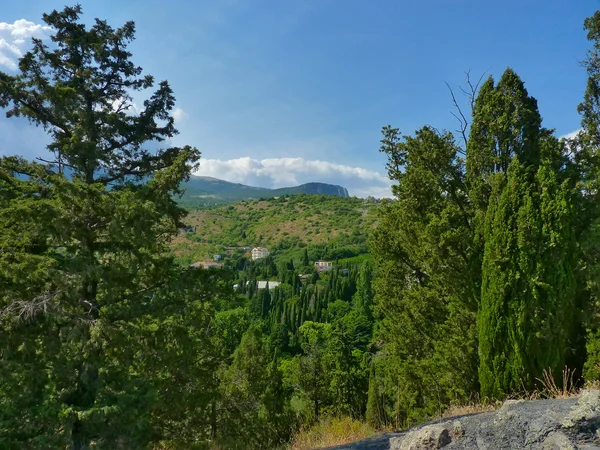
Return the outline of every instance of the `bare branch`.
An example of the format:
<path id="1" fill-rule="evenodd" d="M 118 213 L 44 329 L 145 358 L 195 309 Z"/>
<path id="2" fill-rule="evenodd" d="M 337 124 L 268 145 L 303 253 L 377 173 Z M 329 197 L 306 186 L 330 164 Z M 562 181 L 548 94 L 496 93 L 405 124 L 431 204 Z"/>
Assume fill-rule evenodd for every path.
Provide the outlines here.
<path id="1" fill-rule="evenodd" d="M 471 70 L 465 72 L 466 82 L 467 87 L 459 86 L 460 91 L 467 97 L 471 111 L 470 110 L 471 117 L 473 114 L 477 93 L 481 83 L 488 71 L 483 72 L 475 84 L 471 78 Z M 466 116 L 463 112 L 462 109 L 458 103 L 454 91 L 446 81 L 446 85 L 450 92 L 454 106 L 457 112 L 458 113 L 450 112 L 458 121 L 460 125 L 459 129 L 455 131 L 460 134 L 464 142 L 466 149 L 467 141 L 468 143 L 467 131 L 470 124 Z"/>
<path id="2" fill-rule="evenodd" d="M 36 157 L 36 159 L 42 162 L 49 164 L 54 164 L 67 167 L 74 169 L 75 169 L 75 166 L 65 163 L 61 161 L 56 160 L 52 161 L 51 160 L 47 160 L 41 157 Z"/>
<path id="3" fill-rule="evenodd" d="M 466 72 L 466 80 L 471 92 L 468 95 L 470 99 L 471 110 L 473 111 L 477 92 L 482 81 L 486 74 L 487 74 L 488 70 L 484 71 L 480 77 L 475 85 L 472 84 L 470 77 L 470 70 Z"/>
<path id="4" fill-rule="evenodd" d="M 91 312 L 95 312 L 99 311 L 99 306 L 87 300 L 81 300 L 80 303 L 84 308 L 85 309 L 87 309 L 87 314 L 89 315 L 93 313 Z"/>
<path id="5" fill-rule="evenodd" d="M 13 315 L 18 317 L 23 320 L 31 319 L 40 314 L 45 314 L 52 308 L 51 301 L 57 294 L 46 292 L 41 294 L 29 301 L 19 300 L 14 301 L 8 306 L 6 308 L 0 309 L 0 316 L 9 316 Z"/>
<path id="6" fill-rule="evenodd" d="M 452 112 L 452 114 L 458 121 L 461 127 L 456 131 L 461 134 L 466 147 L 468 141 L 467 136 L 467 131 L 469 123 L 462 111 L 457 101 L 453 90 L 447 82 L 445 82 L 451 94 L 452 100 L 455 107 L 458 112 L 458 115 Z"/>
<path id="7" fill-rule="evenodd" d="M 468 97 L 472 96 L 471 95 L 471 92 L 467 90 L 461 86 L 459 86 L 459 88 L 464 95 Z"/>

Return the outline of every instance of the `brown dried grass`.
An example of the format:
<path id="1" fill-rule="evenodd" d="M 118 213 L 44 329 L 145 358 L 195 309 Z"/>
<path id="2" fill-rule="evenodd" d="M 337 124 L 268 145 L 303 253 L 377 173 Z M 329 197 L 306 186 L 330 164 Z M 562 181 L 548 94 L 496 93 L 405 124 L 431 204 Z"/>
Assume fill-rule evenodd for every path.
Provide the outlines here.
<path id="1" fill-rule="evenodd" d="M 374 435 L 378 432 L 365 423 L 348 417 L 341 418 L 330 418 L 322 420 L 321 422 L 307 429 L 299 431 L 287 450 L 304 450 L 333 447 L 361 440 Z"/>
<path id="2" fill-rule="evenodd" d="M 541 388 L 539 392 L 541 398 L 569 398 L 579 396 L 581 392 L 579 385 L 581 384 L 576 382 L 580 380 L 575 379 L 575 369 L 571 370 L 566 365 L 562 372 L 562 383 L 558 385 L 550 369 L 544 370 L 542 378 L 537 378 L 537 381 L 541 384 Z"/>
<path id="3" fill-rule="evenodd" d="M 472 403 L 463 404 L 450 406 L 446 411 L 444 411 L 441 417 L 442 419 L 455 417 L 467 415 L 492 411 L 496 409 L 501 406 L 501 402 L 496 402 L 485 404 L 472 402 Z"/>

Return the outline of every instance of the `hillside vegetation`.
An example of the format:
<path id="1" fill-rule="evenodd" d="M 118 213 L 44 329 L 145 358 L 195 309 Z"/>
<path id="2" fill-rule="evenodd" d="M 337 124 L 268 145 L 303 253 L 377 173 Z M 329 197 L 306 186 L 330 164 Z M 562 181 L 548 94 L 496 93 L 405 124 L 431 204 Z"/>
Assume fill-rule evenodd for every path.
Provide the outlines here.
<path id="1" fill-rule="evenodd" d="M 240 246 L 245 247 L 264 246 L 271 250 L 275 248 L 288 248 L 308 246 L 325 247 L 346 252 L 337 256 L 354 256 L 368 251 L 367 240 L 369 230 L 375 226 L 377 201 L 348 197 L 340 197 L 320 195 L 294 195 L 262 200 L 243 201 L 235 204 L 192 211 L 184 220 L 188 231 L 181 233 L 174 239 L 172 247 L 179 260 L 186 263 L 224 253 L 226 247 Z"/>

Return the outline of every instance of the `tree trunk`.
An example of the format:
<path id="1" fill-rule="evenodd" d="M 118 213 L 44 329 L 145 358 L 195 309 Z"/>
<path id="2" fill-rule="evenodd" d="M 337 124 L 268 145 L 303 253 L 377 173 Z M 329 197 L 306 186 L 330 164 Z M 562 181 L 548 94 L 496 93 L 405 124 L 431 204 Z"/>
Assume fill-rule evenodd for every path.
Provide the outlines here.
<path id="1" fill-rule="evenodd" d="M 86 438 L 84 432 L 82 424 L 79 420 L 76 420 L 73 425 L 73 428 L 71 432 L 71 443 L 70 450 L 84 450 L 88 449 L 88 443 Z"/>
<path id="2" fill-rule="evenodd" d="M 215 440 L 217 436 L 217 423 L 216 404 L 216 400 L 212 402 L 211 409 L 211 431 L 210 436 L 212 440 Z"/>

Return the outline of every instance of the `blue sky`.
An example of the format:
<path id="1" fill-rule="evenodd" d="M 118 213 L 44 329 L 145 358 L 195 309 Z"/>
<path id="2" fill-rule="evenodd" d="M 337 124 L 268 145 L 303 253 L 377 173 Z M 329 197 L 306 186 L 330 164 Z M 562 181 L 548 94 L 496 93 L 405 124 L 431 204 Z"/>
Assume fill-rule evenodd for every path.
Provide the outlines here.
<path id="1" fill-rule="evenodd" d="M 269 187 L 316 181 L 344 184 L 353 195 L 384 195 L 390 187 L 385 178 L 385 157 L 378 152 L 381 126 L 391 124 L 407 134 L 427 123 L 438 128 L 456 129 L 451 100 L 445 82 L 457 86 L 463 82 L 466 69 L 476 76 L 486 71 L 498 78 L 508 65 L 516 70 L 538 101 L 545 125 L 564 135 L 580 127 L 576 107 L 583 95 L 586 77 L 580 63 L 588 48 L 582 20 L 600 7 L 600 1 L 514 0 L 493 3 L 470 0 L 395 1 L 391 0 L 220 0 L 214 1 L 82 0 L 85 22 L 99 16 L 115 27 L 131 19 L 137 24 L 137 39 L 131 46 L 135 62 L 158 79 L 168 79 L 176 93 L 179 135 L 173 140 L 175 145 L 192 144 L 203 152 L 200 174 Z M 15 33 L 44 33 L 33 26 L 41 23 L 41 14 L 62 6 L 64 2 L 21 0 L 4 4 L 0 13 L 0 70 L 12 73 L 3 57 L 15 59 Z M 44 132 L 0 116 L 0 154 L 21 153 L 31 158 L 43 152 Z M 18 42 L 17 48 L 24 52 L 27 46 Z M 33 23 L 23 29 L 22 19 Z"/>

